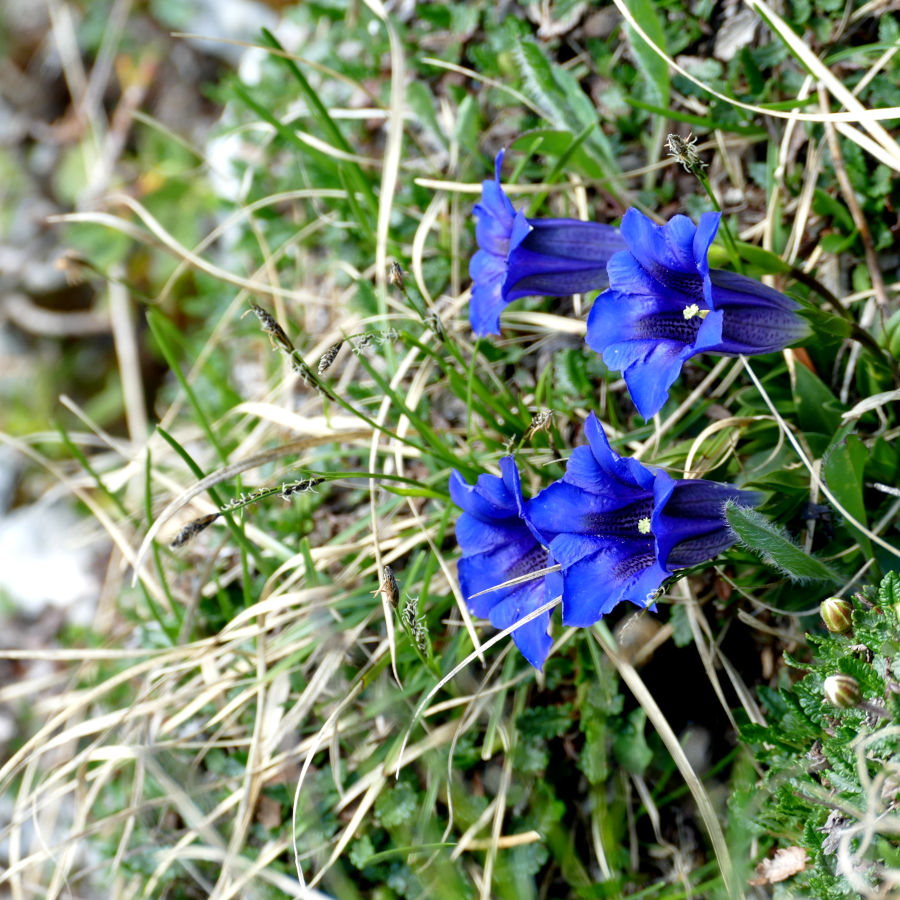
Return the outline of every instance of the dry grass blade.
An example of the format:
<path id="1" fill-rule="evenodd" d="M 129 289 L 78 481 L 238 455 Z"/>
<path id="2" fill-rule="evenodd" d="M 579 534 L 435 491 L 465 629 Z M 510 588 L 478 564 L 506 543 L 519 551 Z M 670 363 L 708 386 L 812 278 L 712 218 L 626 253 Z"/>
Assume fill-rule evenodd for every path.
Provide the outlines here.
<path id="1" fill-rule="evenodd" d="M 730 852 L 715 811 L 705 788 L 684 752 L 678 739 L 652 695 L 635 669 L 619 655 L 612 636 L 605 627 L 595 626 L 594 633 L 597 641 L 617 670 L 622 679 L 632 692 L 665 745 L 696 803 L 701 818 L 708 832 L 729 896 L 736 899 L 744 895 L 736 879 Z"/>

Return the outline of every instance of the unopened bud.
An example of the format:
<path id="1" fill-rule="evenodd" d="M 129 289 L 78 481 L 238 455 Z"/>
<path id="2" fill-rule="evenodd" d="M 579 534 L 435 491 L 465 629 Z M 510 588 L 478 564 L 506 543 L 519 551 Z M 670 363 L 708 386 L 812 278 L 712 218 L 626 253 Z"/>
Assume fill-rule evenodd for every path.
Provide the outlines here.
<path id="1" fill-rule="evenodd" d="M 859 684 L 855 678 L 844 674 L 830 676 L 826 678 L 823 687 L 824 698 L 830 704 L 839 708 L 845 709 L 857 706 L 861 700 L 861 692 Z"/>
<path id="2" fill-rule="evenodd" d="M 836 597 L 829 597 L 820 604 L 820 614 L 827 629 L 834 634 L 843 634 L 849 632 L 852 627 L 852 605 L 846 600 Z"/>

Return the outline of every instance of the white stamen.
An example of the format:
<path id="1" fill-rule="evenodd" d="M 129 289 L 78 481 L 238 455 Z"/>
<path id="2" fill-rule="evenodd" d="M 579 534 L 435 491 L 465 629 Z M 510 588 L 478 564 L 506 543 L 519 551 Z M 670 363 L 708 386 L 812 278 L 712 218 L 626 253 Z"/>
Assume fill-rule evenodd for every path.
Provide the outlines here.
<path id="1" fill-rule="evenodd" d="M 701 312 L 699 307 L 696 303 L 685 307 L 683 310 L 683 315 L 686 321 L 696 316 Z"/>
<path id="2" fill-rule="evenodd" d="M 644 534 L 649 534 L 651 530 L 651 519 L 648 517 L 644 517 L 639 520 L 637 525 L 639 533 Z"/>

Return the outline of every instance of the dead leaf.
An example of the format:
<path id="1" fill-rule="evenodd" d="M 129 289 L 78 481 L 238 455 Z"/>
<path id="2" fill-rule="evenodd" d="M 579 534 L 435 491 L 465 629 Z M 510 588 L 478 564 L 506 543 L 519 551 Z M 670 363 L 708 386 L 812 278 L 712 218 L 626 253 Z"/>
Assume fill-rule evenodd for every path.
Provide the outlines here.
<path id="1" fill-rule="evenodd" d="M 777 850 L 773 858 L 762 861 L 756 868 L 756 877 L 749 881 L 749 885 L 759 885 L 770 884 L 783 881 L 792 876 L 801 872 L 806 868 L 807 856 L 805 849 L 798 847 L 791 847 Z"/>
<path id="2" fill-rule="evenodd" d="M 265 828 L 272 830 L 280 827 L 285 822 L 285 813 L 281 803 L 273 798 L 265 794 L 261 794 L 257 802 L 256 811 L 256 820 L 262 824 Z"/>

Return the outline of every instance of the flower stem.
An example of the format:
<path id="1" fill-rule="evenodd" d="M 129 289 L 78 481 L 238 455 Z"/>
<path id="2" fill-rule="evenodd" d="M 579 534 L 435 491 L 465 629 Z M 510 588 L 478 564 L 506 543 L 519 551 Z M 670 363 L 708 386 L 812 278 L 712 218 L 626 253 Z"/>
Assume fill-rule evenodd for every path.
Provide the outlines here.
<path id="1" fill-rule="evenodd" d="M 733 265 L 739 274 L 743 274 L 743 269 L 741 259 L 737 249 L 736 243 L 726 219 L 723 213 L 720 223 L 720 232 L 725 246 L 731 257 Z M 691 170 L 698 180 L 710 199 L 716 211 L 722 213 L 721 207 L 713 192 L 707 176 L 699 167 Z"/>

